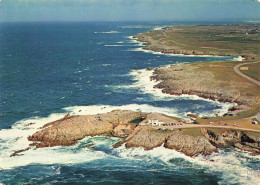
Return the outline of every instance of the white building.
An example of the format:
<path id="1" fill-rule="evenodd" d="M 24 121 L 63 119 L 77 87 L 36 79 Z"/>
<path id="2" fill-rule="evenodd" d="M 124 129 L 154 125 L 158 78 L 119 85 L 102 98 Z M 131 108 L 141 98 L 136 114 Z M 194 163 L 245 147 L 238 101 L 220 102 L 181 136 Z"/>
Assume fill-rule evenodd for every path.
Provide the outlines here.
<path id="1" fill-rule="evenodd" d="M 160 122 L 156 119 L 151 118 L 150 120 L 149 118 L 147 125 L 155 126 L 159 126 L 163 124 L 164 124 L 164 122 Z"/>

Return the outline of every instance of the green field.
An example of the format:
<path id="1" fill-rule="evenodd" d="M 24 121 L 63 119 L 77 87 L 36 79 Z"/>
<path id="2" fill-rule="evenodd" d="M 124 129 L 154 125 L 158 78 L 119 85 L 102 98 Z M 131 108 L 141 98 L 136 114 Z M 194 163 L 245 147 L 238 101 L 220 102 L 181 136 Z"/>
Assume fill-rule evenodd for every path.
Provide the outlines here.
<path id="1" fill-rule="evenodd" d="M 258 63 L 254 63 L 245 65 L 243 66 L 248 67 L 248 70 L 241 70 L 241 72 L 252 78 L 256 79 L 256 80 L 260 81 L 260 62 Z"/>
<path id="2" fill-rule="evenodd" d="M 147 33 L 137 34 L 136 37 L 141 41 L 146 42 L 146 48 L 155 51 L 161 51 L 167 53 L 197 54 L 201 55 L 201 54 L 232 56 L 241 56 L 246 57 L 246 60 L 260 60 L 259 52 L 260 54 L 260 24 L 243 24 L 241 25 L 221 25 L 199 26 L 178 26 L 165 28 L 164 30 L 158 31 L 151 31 Z"/>
<path id="3" fill-rule="evenodd" d="M 217 85 L 216 86 L 216 87 L 225 89 L 226 90 L 232 91 L 236 90 L 240 92 L 240 96 L 244 96 L 248 98 L 249 99 L 254 99 L 247 109 L 241 112 L 237 113 L 237 115 L 235 116 L 219 117 L 212 117 L 208 119 L 201 119 L 203 118 L 198 119 L 198 122 L 203 123 L 205 123 L 211 121 L 215 122 L 217 121 L 228 120 L 232 120 L 239 119 L 252 116 L 256 114 L 260 109 L 260 87 L 252 83 L 233 72 L 233 67 L 240 62 L 211 62 L 209 63 L 196 63 L 190 64 L 198 67 L 197 70 L 203 72 L 203 71 L 207 71 L 211 72 L 214 76 L 214 82 L 211 82 Z M 252 71 L 260 71 L 256 68 L 253 68 Z M 260 64 L 256 62 L 257 66 Z M 256 76 L 258 75 L 259 77 L 259 72 Z M 253 64 L 248 64 L 251 65 Z"/>

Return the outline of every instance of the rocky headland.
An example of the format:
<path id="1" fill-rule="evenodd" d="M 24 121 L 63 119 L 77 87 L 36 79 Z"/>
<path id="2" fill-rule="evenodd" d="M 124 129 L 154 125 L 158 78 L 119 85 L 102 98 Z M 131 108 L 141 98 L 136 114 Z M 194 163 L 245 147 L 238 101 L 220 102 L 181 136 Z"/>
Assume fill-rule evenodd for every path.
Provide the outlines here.
<path id="1" fill-rule="evenodd" d="M 89 136 L 108 135 L 112 135 L 121 137 L 131 132 L 135 128 L 135 124 L 131 124 L 131 121 L 135 120 L 140 118 L 140 112 L 123 111 L 116 110 L 106 114 L 89 115 L 81 116 L 74 116 L 66 115 L 63 119 L 52 122 L 47 124 L 42 127 L 42 129 L 31 136 L 27 137 L 29 141 L 34 141 L 33 145 L 37 147 L 67 146 L 75 144 L 77 140 L 83 139 L 84 137 Z M 143 113 L 142 116 L 146 116 Z"/>
<path id="2" fill-rule="evenodd" d="M 122 140 L 113 146 L 116 147 L 123 145 L 124 143 L 126 148 L 138 147 L 142 147 L 148 150 L 161 146 L 179 151 L 189 156 L 195 156 L 199 154 L 207 155 L 213 152 L 218 152 L 218 147 L 225 147 L 232 146 L 244 150 L 252 152 L 254 154 L 260 154 L 260 140 L 259 133 L 249 132 L 245 132 L 240 130 L 228 129 L 197 128 L 193 124 L 189 124 L 179 119 L 156 113 L 145 113 L 122 110 L 117 110 L 104 114 L 93 115 L 75 116 L 66 115 L 64 118 L 44 125 L 39 131 L 28 137 L 28 140 L 33 142 L 28 148 L 14 152 L 11 156 L 20 155 L 20 153 L 35 147 L 37 148 L 59 146 L 67 146 L 75 144 L 80 140 L 87 136 L 96 136 L 103 135 L 123 138 Z M 165 123 L 163 126 L 156 126 L 146 125 L 149 119 L 156 119 Z"/>
<path id="3" fill-rule="evenodd" d="M 211 62 L 209 63 L 201 63 L 185 64 L 173 65 L 169 67 L 160 67 L 155 69 L 153 75 L 150 79 L 160 82 L 154 87 L 162 89 L 162 92 L 173 95 L 183 95 L 181 94 L 195 95 L 207 99 L 216 100 L 222 102 L 226 102 L 235 103 L 238 105 L 230 109 L 230 115 L 236 114 L 240 112 L 250 110 L 253 104 L 256 107 L 254 111 L 259 111 L 260 105 L 259 87 L 236 75 L 233 71 L 233 66 L 237 63 L 233 62 Z"/>

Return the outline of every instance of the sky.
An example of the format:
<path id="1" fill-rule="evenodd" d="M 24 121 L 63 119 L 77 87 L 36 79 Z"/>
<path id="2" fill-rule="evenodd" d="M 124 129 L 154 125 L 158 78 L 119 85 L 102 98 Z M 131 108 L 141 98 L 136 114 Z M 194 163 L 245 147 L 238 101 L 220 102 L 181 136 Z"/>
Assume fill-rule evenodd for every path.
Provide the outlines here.
<path id="1" fill-rule="evenodd" d="M 260 0 L 0 0 L 0 22 L 41 21 L 142 21 L 183 20 L 260 20 Z"/>

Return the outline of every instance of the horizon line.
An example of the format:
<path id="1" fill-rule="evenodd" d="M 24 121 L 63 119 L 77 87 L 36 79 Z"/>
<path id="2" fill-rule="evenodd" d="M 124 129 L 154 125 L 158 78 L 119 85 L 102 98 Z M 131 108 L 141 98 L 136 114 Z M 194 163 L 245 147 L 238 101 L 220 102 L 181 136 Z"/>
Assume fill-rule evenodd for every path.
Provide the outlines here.
<path id="1" fill-rule="evenodd" d="M 71 23 L 75 22 L 75 23 L 100 22 L 172 22 L 170 21 L 174 22 L 174 21 L 178 22 L 182 21 L 186 22 L 191 21 L 191 22 L 210 21 L 231 21 L 237 21 L 256 22 L 260 22 L 260 19 L 249 19 L 235 18 L 233 19 L 186 19 L 160 20 L 40 20 L 36 21 L 32 20 L 27 20 L 9 21 L 0 21 L 0 23 L 49 23 L 47 22 L 54 23 L 67 23 L 65 22 Z"/>

